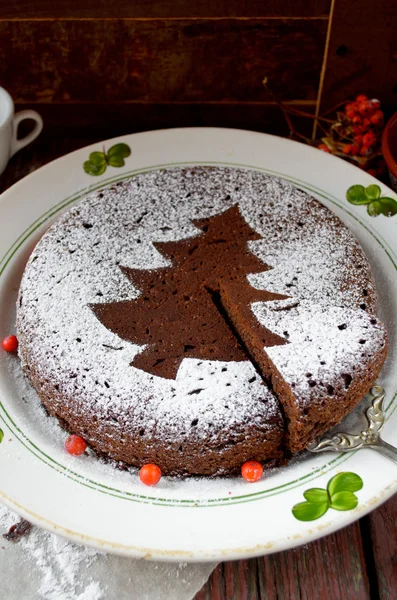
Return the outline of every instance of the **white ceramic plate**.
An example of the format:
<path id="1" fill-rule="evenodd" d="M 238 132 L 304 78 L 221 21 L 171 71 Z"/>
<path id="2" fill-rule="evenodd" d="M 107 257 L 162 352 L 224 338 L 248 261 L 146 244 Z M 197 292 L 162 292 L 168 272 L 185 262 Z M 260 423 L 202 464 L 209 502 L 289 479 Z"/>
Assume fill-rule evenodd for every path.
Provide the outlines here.
<path id="1" fill-rule="evenodd" d="M 73 540 L 112 552 L 151 559 L 194 561 L 241 558 L 274 552 L 305 543 L 345 526 L 374 508 L 397 491 L 397 465 L 369 450 L 362 450 L 350 455 L 325 454 L 306 458 L 253 484 L 247 484 L 241 479 L 162 480 L 155 488 L 144 487 L 135 476 L 104 465 L 92 457 L 70 457 L 63 449 L 65 435 L 41 410 L 36 396 L 23 380 L 17 358 L 2 351 L 0 361 L 0 427 L 5 434 L 0 449 L 0 499 L 35 524 Z M 163 167 L 187 164 L 243 166 L 279 176 L 310 192 L 342 218 L 359 238 L 374 269 L 381 303 L 381 315 L 389 330 L 391 341 L 389 357 L 380 380 L 386 391 L 387 421 L 384 432 L 384 439 L 397 446 L 397 413 L 393 413 L 397 400 L 397 370 L 391 368 L 396 359 L 397 235 L 397 217 L 369 217 L 364 206 L 353 206 L 346 201 L 346 189 L 355 184 L 367 185 L 379 182 L 348 163 L 306 146 L 280 138 L 246 131 L 203 128 L 166 130 L 129 135 L 82 149 L 57 160 L 26 177 L 2 195 L 0 206 L 0 339 L 14 330 L 16 294 L 25 262 L 36 241 L 60 212 L 91 191 L 140 172 Z M 307 522 L 296 520 L 291 507 L 304 500 L 303 493 L 310 488 L 326 488 L 331 477 L 346 471 L 360 475 L 364 487 L 355 493 L 359 504 L 352 510 L 341 511 L 330 508 L 321 518 Z M 132 150 L 123 167 L 109 167 L 99 176 L 88 175 L 82 168 L 91 151 L 106 149 L 119 142 L 127 143 Z M 381 185 L 383 194 L 396 198 L 396 194 Z"/>

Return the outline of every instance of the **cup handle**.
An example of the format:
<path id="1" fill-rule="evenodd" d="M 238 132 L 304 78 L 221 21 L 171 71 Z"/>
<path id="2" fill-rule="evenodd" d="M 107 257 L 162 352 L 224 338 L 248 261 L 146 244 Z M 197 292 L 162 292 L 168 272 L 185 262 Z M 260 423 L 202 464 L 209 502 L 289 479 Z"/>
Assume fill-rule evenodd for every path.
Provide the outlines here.
<path id="1" fill-rule="evenodd" d="M 11 156 L 30 143 L 40 134 L 43 128 L 43 122 L 42 118 L 36 111 L 30 110 L 23 110 L 23 111 L 16 113 L 13 119 L 13 136 L 11 150 Z M 34 120 L 36 124 L 34 128 L 28 135 L 21 139 L 17 140 L 17 131 L 19 123 L 25 119 L 29 119 Z"/>

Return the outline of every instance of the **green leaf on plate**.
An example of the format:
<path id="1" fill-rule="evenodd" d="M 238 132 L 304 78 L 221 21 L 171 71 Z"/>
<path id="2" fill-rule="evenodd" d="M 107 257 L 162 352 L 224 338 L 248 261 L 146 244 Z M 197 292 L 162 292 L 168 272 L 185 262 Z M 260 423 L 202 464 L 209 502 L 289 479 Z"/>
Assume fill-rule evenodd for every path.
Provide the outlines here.
<path id="1" fill-rule="evenodd" d="M 382 205 L 380 200 L 375 200 L 370 202 L 367 206 L 367 211 L 370 216 L 374 217 L 379 216 L 382 212 Z"/>
<path id="2" fill-rule="evenodd" d="M 106 163 L 99 165 L 94 164 L 92 161 L 88 160 L 83 164 L 84 171 L 88 174 L 94 176 L 98 176 L 105 172 L 106 168 Z"/>
<path id="3" fill-rule="evenodd" d="M 120 143 L 113 146 L 108 150 L 107 154 L 108 160 L 112 157 L 117 156 L 121 158 L 126 158 L 131 155 L 131 150 L 129 146 L 124 143 Z"/>
<path id="4" fill-rule="evenodd" d="M 327 488 L 331 501 L 334 495 L 338 493 L 343 491 L 354 492 L 359 491 L 363 486 L 363 482 L 360 476 L 352 472 L 341 472 L 334 476 L 328 483 Z"/>
<path id="5" fill-rule="evenodd" d="M 1 428 L 0 431 L 0 443 L 1 443 L 4 437 L 4 434 Z"/>
<path id="6" fill-rule="evenodd" d="M 381 204 L 381 210 L 382 214 L 388 217 L 393 216 L 397 213 L 397 201 L 390 197 L 383 197 L 378 200 Z"/>
<path id="7" fill-rule="evenodd" d="M 370 185 L 365 188 L 365 193 L 368 199 L 373 200 L 375 200 L 379 198 L 381 194 L 381 189 L 378 185 L 374 184 Z"/>
<path id="8" fill-rule="evenodd" d="M 123 158 L 121 156 L 115 155 L 109 157 L 109 154 L 108 156 L 108 164 L 111 166 L 116 167 L 120 167 L 124 166 L 125 162 Z"/>
<path id="9" fill-rule="evenodd" d="M 321 503 L 303 502 L 297 504 L 292 508 L 292 512 L 294 516 L 297 520 L 304 521 L 310 521 L 315 520 L 319 518 L 326 513 L 329 507 L 328 502 Z"/>
<path id="10" fill-rule="evenodd" d="M 312 503 L 324 503 L 324 502 L 328 503 L 328 494 L 326 490 L 321 488 L 312 488 L 308 490 L 306 490 L 303 494 L 304 498 L 308 501 Z"/>
<path id="11" fill-rule="evenodd" d="M 332 495 L 331 500 L 331 506 L 333 509 L 341 511 L 354 509 L 358 503 L 358 499 L 354 493 L 350 491 L 342 491 Z"/>
<path id="12" fill-rule="evenodd" d="M 94 164 L 94 165 L 99 166 L 106 164 L 106 158 L 104 153 L 103 152 L 93 151 L 89 156 L 89 161 Z"/>
<path id="13" fill-rule="evenodd" d="M 359 205 L 366 204 L 371 200 L 367 196 L 364 186 L 360 185 L 353 185 L 347 190 L 346 195 L 347 200 L 354 205 Z"/>

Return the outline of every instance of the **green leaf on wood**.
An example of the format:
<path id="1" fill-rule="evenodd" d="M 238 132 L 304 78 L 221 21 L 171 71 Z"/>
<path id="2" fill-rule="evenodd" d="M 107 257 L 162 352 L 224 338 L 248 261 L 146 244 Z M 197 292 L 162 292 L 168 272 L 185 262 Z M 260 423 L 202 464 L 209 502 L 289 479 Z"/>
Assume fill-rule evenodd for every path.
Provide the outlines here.
<path id="1" fill-rule="evenodd" d="M 312 488 L 308 490 L 306 490 L 303 494 L 304 498 L 308 501 L 314 503 L 321 503 L 328 502 L 328 494 L 326 490 L 321 488 Z"/>
<path id="2" fill-rule="evenodd" d="M 365 187 L 361 185 L 353 185 L 347 190 L 346 195 L 347 200 L 351 203 L 355 205 L 361 205 L 366 204 L 371 200 L 367 197 Z"/>
<path id="3" fill-rule="evenodd" d="M 331 496 L 331 503 L 330 505 L 333 509 L 341 511 L 350 510 L 354 509 L 358 503 L 358 498 L 353 492 L 349 491 L 342 491 L 335 494 Z"/>
<path id="4" fill-rule="evenodd" d="M 292 509 L 292 513 L 297 520 L 304 521 L 310 521 L 318 519 L 326 513 L 329 507 L 328 502 L 321 503 L 304 502 L 296 504 Z"/>
<path id="5" fill-rule="evenodd" d="M 328 493 L 331 498 L 336 494 L 342 491 L 346 491 L 353 492 L 359 491 L 363 486 L 363 482 L 360 476 L 354 473 L 350 472 L 341 472 L 334 476 L 329 482 L 327 486 Z"/>

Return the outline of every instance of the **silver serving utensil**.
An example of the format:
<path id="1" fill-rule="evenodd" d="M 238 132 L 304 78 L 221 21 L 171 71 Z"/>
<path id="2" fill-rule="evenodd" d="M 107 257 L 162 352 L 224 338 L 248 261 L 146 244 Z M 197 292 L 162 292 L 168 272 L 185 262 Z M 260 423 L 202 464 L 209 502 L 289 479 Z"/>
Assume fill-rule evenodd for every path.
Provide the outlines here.
<path id="1" fill-rule="evenodd" d="M 397 463 L 397 448 L 387 443 L 381 438 L 380 433 L 383 428 L 385 420 L 385 415 L 383 409 L 383 403 L 385 396 L 385 391 L 380 385 L 374 385 L 370 392 L 373 397 L 371 405 L 365 412 L 365 416 L 367 423 L 367 427 L 356 434 L 345 432 L 338 432 L 329 437 L 325 436 L 314 441 L 307 448 L 310 452 L 317 453 L 328 451 L 339 452 L 348 452 L 357 450 L 363 448 L 370 448 L 376 451 Z"/>

